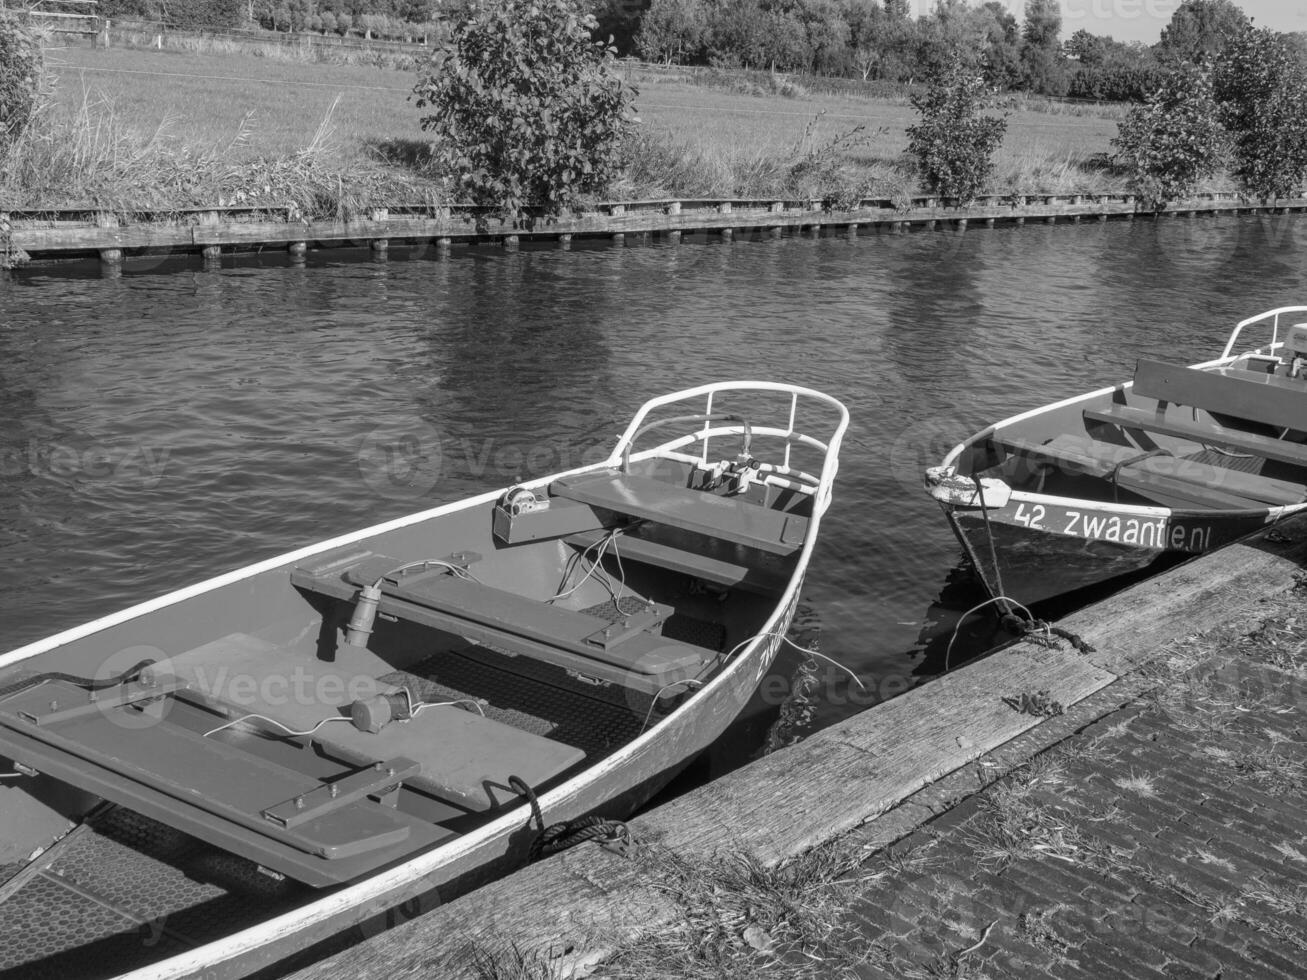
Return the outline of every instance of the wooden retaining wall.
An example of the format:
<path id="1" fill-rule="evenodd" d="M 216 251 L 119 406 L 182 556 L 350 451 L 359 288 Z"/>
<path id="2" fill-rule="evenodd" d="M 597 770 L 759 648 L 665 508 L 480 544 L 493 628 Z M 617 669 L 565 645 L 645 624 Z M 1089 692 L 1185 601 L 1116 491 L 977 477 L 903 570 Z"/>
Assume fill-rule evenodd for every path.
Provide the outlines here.
<path id="1" fill-rule="evenodd" d="M 1252 204 L 1232 194 L 1204 194 L 1158 212 L 1143 211 L 1135 195 L 1084 195 L 988 196 L 961 210 L 936 197 L 919 197 L 903 202 L 869 198 L 846 210 L 816 200 L 662 200 L 605 203 L 592 211 L 518 230 L 487 216 L 487 208 L 376 208 L 366 216 L 335 220 L 303 219 L 290 208 L 235 208 L 189 209 L 166 213 L 74 211 L 0 211 L 0 227 L 10 226 L 10 242 L 0 241 L 0 260 L 7 252 L 20 262 L 98 256 L 106 271 L 114 271 L 130 255 L 197 254 L 212 264 L 224 253 L 285 249 L 293 259 L 303 258 L 310 248 L 364 247 L 381 257 L 392 245 L 446 250 L 456 244 L 500 245 L 512 249 L 524 242 L 552 242 L 565 246 L 574 240 L 657 236 L 666 242 L 752 239 L 797 234 L 893 234 L 922 229 L 1135 219 L 1141 217 L 1307 212 L 1307 197 L 1281 201 L 1272 206 Z"/>
<path id="2" fill-rule="evenodd" d="M 977 760 L 1009 769 L 1137 696 L 1143 686 L 1162 684 L 1185 636 L 1265 616 L 1264 600 L 1293 586 L 1307 559 L 1307 518 L 1298 518 L 1268 534 L 1188 563 L 1073 615 L 1061 623 L 1097 648 L 1089 655 L 1023 643 L 1006 648 L 783 749 L 630 822 L 637 839 L 673 850 L 691 863 L 727 853 L 751 852 L 771 865 L 858 829 L 863 849 L 888 845 L 982 786 Z M 290 980 L 348 980 L 478 976 L 469 959 L 473 948 L 504 949 L 510 942 L 525 956 L 552 962 L 562 976 L 600 959 L 625 942 L 677 925 L 680 911 L 658 884 L 658 869 L 647 856 L 622 859 L 593 846 L 582 846 L 541 862 L 291 975 Z M 1046 720 L 1017 712 L 1003 701 L 1038 687 L 1067 708 L 1066 716 Z"/>

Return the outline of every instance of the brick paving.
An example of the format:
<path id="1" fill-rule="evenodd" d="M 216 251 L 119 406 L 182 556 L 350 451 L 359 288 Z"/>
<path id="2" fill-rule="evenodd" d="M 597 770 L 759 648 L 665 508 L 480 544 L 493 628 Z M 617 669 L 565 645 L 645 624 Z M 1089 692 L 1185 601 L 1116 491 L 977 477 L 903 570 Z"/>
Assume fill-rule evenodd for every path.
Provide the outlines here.
<path id="1" fill-rule="evenodd" d="M 1203 651 L 1199 665 L 1140 687 L 1141 692 L 869 860 L 861 869 L 862 881 L 828 942 L 863 951 L 857 977 L 986 978 L 1307 978 L 1307 594 L 1300 588 L 1267 608 L 1268 618 L 1249 636 Z"/>

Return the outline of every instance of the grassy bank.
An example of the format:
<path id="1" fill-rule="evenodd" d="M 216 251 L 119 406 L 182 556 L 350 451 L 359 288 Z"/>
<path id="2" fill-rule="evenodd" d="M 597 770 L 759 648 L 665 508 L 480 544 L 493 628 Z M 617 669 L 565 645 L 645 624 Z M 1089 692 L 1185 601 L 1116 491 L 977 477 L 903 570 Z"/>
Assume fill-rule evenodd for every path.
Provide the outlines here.
<path id="1" fill-rule="evenodd" d="M 414 73 L 358 64 L 333 64 L 254 54 L 72 46 L 49 53 L 54 100 L 44 108 L 37 136 L 10 165 L 0 191 L 0 207 L 78 207 L 161 208 L 224 204 L 293 203 L 306 213 L 327 214 L 378 204 L 428 203 L 448 193 L 425 165 L 425 138 L 409 96 Z M 809 92 L 801 86 L 778 86 L 774 93 L 756 78 L 634 71 L 641 126 L 629 149 L 626 175 L 609 197 L 771 196 L 900 197 L 921 191 L 913 169 L 903 155 L 913 111 L 905 99 Z M 1121 179 L 1097 163 L 1115 130 L 1112 107 L 1068 108 L 1019 100 L 1010 105 L 1009 130 L 990 190 L 995 193 L 1122 191 Z"/>

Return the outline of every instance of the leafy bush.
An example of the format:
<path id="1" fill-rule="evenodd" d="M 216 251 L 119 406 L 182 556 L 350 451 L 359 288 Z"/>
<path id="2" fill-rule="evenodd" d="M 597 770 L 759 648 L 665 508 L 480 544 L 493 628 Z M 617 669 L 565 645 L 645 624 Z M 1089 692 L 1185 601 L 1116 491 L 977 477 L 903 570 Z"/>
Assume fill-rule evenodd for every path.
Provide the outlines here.
<path id="1" fill-rule="evenodd" d="M 1307 174 L 1307 69 L 1282 37 L 1271 30 L 1248 27 L 1225 44 L 1217 61 L 1214 77 L 1214 94 L 1220 106 L 1221 119 L 1232 141 L 1232 174 L 1246 191 L 1265 200 L 1295 195 Z"/>
<path id="2" fill-rule="evenodd" d="M 164 0 L 159 4 L 161 19 L 170 26 L 177 29 L 196 30 L 207 28 L 242 26 L 246 21 L 247 7 L 245 0 Z"/>
<path id="3" fill-rule="evenodd" d="M 476 203 L 489 205 L 517 222 L 529 226 L 528 209 L 539 208 L 549 217 L 563 213 L 580 195 L 602 190 L 619 171 L 622 138 L 631 126 L 630 108 L 634 93 L 614 71 L 614 49 L 590 37 L 596 21 L 583 12 L 579 0 L 484 0 L 468 8 L 423 68 L 414 91 L 418 108 L 430 107 L 434 111 L 420 120 L 423 128 L 436 134 L 435 155 Z"/>
<path id="4" fill-rule="evenodd" d="M 37 36 L 13 15 L 0 11 L 0 160 L 4 159 L 27 127 L 37 103 L 43 64 L 42 50 Z"/>
<path id="5" fill-rule="evenodd" d="M 957 62 L 943 68 L 933 77 L 926 94 L 912 97 L 911 103 L 920 115 L 920 123 L 907 128 L 908 152 L 916 158 L 922 177 L 931 190 L 963 206 L 974 200 L 989 180 L 994 167 L 993 156 L 1003 139 L 1006 129 L 1006 117 L 980 116 L 986 90 L 983 77 L 973 69 Z"/>
<path id="6" fill-rule="evenodd" d="M 1118 134 L 1111 142 L 1123 162 L 1137 192 L 1150 207 L 1164 207 L 1167 202 L 1189 195 L 1200 180 L 1213 174 L 1221 163 L 1224 140 L 1210 72 L 1191 64 L 1181 64 L 1166 72 L 1159 87 L 1142 106 L 1135 106 L 1118 125 Z"/>

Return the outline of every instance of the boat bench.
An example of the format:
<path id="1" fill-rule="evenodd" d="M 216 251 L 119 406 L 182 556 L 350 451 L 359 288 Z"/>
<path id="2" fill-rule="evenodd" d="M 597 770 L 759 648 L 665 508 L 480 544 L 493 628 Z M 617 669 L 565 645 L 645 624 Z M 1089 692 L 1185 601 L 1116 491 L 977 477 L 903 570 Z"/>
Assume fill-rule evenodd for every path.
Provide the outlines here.
<path id="1" fill-rule="evenodd" d="M 808 518 L 761 506 L 737 497 L 724 497 L 705 491 L 688 489 L 645 477 L 606 470 L 557 479 L 550 486 L 551 495 L 605 509 L 616 513 L 682 529 L 711 538 L 715 538 L 778 555 L 790 555 L 800 548 L 807 534 Z"/>
<path id="2" fill-rule="evenodd" d="M 1116 471 L 1116 483 L 1121 487 L 1173 507 L 1199 507 L 1232 510 L 1262 509 L 1267 504 L 1279 505 L 1299 503 L 1307 498 L 1307 486 L 1227 469 L 1168 455 L 1147 456 L 1140 448 L 1096 441 L 1083 437 L 1062 434 L 1044 444 L 1000 434 L 994 440 L 1012 453 L 1057 464 L 1068 470 L 1107 479 Z"/>
<path id="3" fill-rule="evenodd" d="M 1167 416 L 1164 409 L 1154 412 L 1146 409 L 1115 403 L 1101 408 L 1086 408 L 1082 415 L 1088 421 L 1106 423 L 1137 430 L 1190 440 L 1194 442 L 1242 452 L 1270 460 L 1300 466 L 1307 466 L 1307 444 L 1291 442 L 1262 435 L 1238 431 Z"/>
<path id="4" fill-rule="evenodd" d="M 318 568 L 300 566 L 291 571 L 291 581 L 298 589 L 353 603 L 359 587 L 381 581 L 382 595 L 378 613 L 460 636 L 482 647 L 511 656 L 525 656 L 559 666 L 575 674 L 655 695 L 670 683 L 698 676 L 718 656 L 712 651 L 651 632 L 674 612 L 669 606 L 650 602 L 646 611 L 627 616 L 619 623 L 476 582 L 444 570 L 414 569 L 394 576 L 387 573 L 405 563 L 396 559 L 372 555 L 343 567 L 329 560 Z"/>
<path id="5" fill-rule="evenodd" d="M 320 726 L 310 740 L 325 753 L 352 765 L 364 766 L 403 756 L 419 764 L 421 770 L 404 779 L 406 784 L 452 802 L 465 810 L 482 811 L 520 798 L 507 786 L 507 776 L 516 774 L 533 786 L 543 785 L 585 757 L 579 749 L 454 706 L 432 706 L 404 724 L 387 726 L 377 733 L 363 732 L 342 721 Z M 374 675 L 394 668 L 370 652 L 344 651 L 332 662 L 306 657 L 304 653 L 248 634 L 233 633 L 169 659 L 166 669 L 186 685 L 186 695 L 213 708 L 262 714 L 295 731 L 311 731 L 325 719 L 347 717 L 351 701 L 397 690 Z M 301 683 L 297 691 L 311 692 L 312 697 L 289 696 L 290 683 L 251 685 L 248 679 L 261 677 Z"/>
<path id="6" fill-rule="evenodd" d="M 1140 359 L 1137 364 L 1132 390 L 1136 393 L 1159 401 L 1184 405 L 1221 415 L 1281 428 L 1300 429 L 1307 427 L 1307 381 L 1241 370 L 1228 373 L 1196 369 L 1148 359 Z"/>
<path id="7" fill-rule="evenodd" d="M 720 585 L 770 596 L 783 592 L 792 576 L 792 564 L 781 558 L 753 551 L 752 556 L 741 555 L 745 548 L 717 539 L 686 540 L 692 535 L 678 533 L 673 529 L 644 525 L 625 529 L 615 540 L 614 549 L 623 561 L 630 560 L 683 574 Z M 576 532 L 564 538 L 565 543 L 585 551 L 596 547 L 612 532 L 600 530 Z"/>

